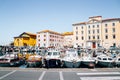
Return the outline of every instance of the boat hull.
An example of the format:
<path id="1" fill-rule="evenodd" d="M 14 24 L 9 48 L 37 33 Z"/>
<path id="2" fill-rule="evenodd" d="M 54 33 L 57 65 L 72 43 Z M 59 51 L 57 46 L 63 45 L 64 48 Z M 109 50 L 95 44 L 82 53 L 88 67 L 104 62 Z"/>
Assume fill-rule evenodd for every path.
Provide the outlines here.
<path id="1" fill-rule="evenodd" d="M 102 67 L 114 67 L 114 63 L 112 62 L 108 62 L 98 61 L 97 65 L 101 66 Z"/>
<path id="2" fill-rule="evenodd" d="M 115 63 L 116 67 L 120 67 L 120 62 L 117 62 Z"/>
<path id="3" fill-rule="evenodd" d="M 27 67 L 42 67 L 42 62 L 40 61 L 28 61 L 27 63 Z"/>
<path id="4" fill-rule="evenodd" d="M 63 67 L 70 68 L 79 68 L 80 67 L 81 61 L 75 62 L 63 61 Z"/>
<path id="5" fill-rule="evenodd" d="M 86 67 L 91 68 L 95 67 L 95 62 L 94 61 L 90 62 L 92 61 L 82 61 L 81 65 L 83 66 L 81 67 Z"/>
<path id="6" fill-rule="evenodd" d="M 45 60 L 45 67 L 50 68 L 57 68 L 61 67 L 61 61 L 58 59 L 48 59 L 50 60 Z"/>
<path id="7" fill-rule="evenodd" d="M 17 66 L 17 63 L 15 62 L 10 62 L 6 63 L 2 62 L 4 63 L 0 63 L 0 67 L 12 67 Z"/>

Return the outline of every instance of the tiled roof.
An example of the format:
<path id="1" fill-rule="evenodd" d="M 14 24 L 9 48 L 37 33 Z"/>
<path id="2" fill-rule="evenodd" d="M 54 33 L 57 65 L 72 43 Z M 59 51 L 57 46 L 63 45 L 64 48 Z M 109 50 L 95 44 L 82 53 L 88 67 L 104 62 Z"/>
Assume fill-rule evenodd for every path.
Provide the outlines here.
<path id="1" fill-rule="evenodd" d="M 29 32 L 23 32 L 29 35 L 33 35 L 35 36 L 37 35 Z"/>
<path id="2" fill-rule="evenodd" d="M 94 18 L 101 17 L 103 16 L 93 16 L 91 17 L 88 18 Z"/>
<path id="3" fill-rule="evenodd" d="M 74 26 L 79 25 L 86 24 L 86 22 L 82 22 L 78 23 L 72 24 Z"/>
<path id="4" fill-rule="evenodd" d="M 109 19 L 103 19 L 102 22 L 111 21 L 116 20 L 120 20 L 120 18 L 111 18 Z M 73 24 L 71 25 L 75 26 L 85 24 L 87 24 L 87 22 L 82 22 Z"/>
<path id="5" fill-rule="evenodd" d="M 64 36 L 69 35 L 73 35 L 73 32 L 65 32 L 61 34 Z"/>
<path id="6" fill-rule="evenodd" d="M 120 18 L 111 18 L 109 19 L 103 19 L 102 22 L 111 21 L 116 20 L 120 20 Z"/>
<path id="7" fill-rule="evenodd" d="M 59 35 L 63 35 L 62 34 L 54 31 L 48 30 L 44 30 L 36 33 L 39 33 L 37 34 L 42 33 L 48 33 L 46 32 Z"/>
<path id="8" fill-rule="evenodd" d="M 21 36 L 24 34 L 31 35 L 37 37 L 35 36 L 37 35 L 29 32 L 23 32 L 23 33 L 16 37 L 13 38 L 17 38 L 24 37 L 30 37 L 28 36 L 23 35 L 25 36 Z"/>

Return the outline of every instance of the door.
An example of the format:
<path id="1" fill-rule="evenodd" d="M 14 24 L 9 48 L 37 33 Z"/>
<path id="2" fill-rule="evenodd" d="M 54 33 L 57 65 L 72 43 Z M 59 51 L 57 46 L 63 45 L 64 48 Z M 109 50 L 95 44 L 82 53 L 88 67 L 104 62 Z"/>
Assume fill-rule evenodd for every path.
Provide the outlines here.
<path id="1" fill-rule="evenodd" d="M 93 42 L 92 45 L 93 48 L 96 48 L 96 42 Z"/>

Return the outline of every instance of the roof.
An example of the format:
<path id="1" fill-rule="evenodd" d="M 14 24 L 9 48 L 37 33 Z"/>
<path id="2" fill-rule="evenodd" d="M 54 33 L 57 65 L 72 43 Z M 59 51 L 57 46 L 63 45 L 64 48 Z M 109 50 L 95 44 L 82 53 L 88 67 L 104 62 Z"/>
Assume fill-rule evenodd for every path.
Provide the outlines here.
<path id="1" fill-rule="evenodd" d="M 35 36 L 36 38 L 36 34 L 35 34 L 28 32 L 23 32 L 23 33 L 16 37 L 13 38 L 25 37 Z M 22 37 L 23 34 L 28 34 L 23 36 Z"/>
<path id="2" fill-rule="evenodd" d="M 111 18 L 109 19 L 103 19 L 102 22 L 111 21 L 116 20 L 120 20 L 120 18 Z"/>
<path id="3" fill-rule="evenodd" d="M 79 23 L 71 24 L 74 26 L 79 25 L 83 25 L 81 24 L 85 25 L 87 23 L 85 22 L 81 22 Z"/>
<path id="4" fill-rule="evenodd" d="M 48 33 L 46 32 L 59 35 L 63 35 L 62 34 L 54 31 L 48 30 L 44 30 L 36 33 L 39 33 L 37 34 L 44 33 Z"/>
<path id="5" fill-rule="evenodd" d="M 120 18 L 111 18 L 109 19 L 103 19 L 102 22 L 112 21 L 116 20 L 120 20 Z M 87 22 L 82 22 L 73 24 L 71 25 L 75 26 L 85 24 L 87 24 Z M 99 17 L 101 16 L 97 16 L 95 17 Z"/>
<path id="6" fill-rule="evenodd" d="M 101 17 L 103 16 L 93 16 L 91 17 L 88 18 L 94 18 Z"/>
<path id="7" fill-rule="evenodd" d="M 64 36 L 69 35 L 73 35 L 73 32 L 65 32 L 61 34 Z"/>
<path id="8" fill-rule="evenodd" d="M 23 32 L 27 34 L 36 36 L 36 34 L 28 32 Z"/>

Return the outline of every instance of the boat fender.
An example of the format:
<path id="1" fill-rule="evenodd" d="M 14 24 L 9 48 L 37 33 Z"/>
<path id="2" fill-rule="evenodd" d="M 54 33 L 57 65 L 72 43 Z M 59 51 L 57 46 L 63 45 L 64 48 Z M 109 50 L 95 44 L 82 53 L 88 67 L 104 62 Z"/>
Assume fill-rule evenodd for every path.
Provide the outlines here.
<path id="1" fill-rule="evenodd" d="M 95 62 L 97 65 L 98 61 L 98 60 L 96 60 Z"/>

